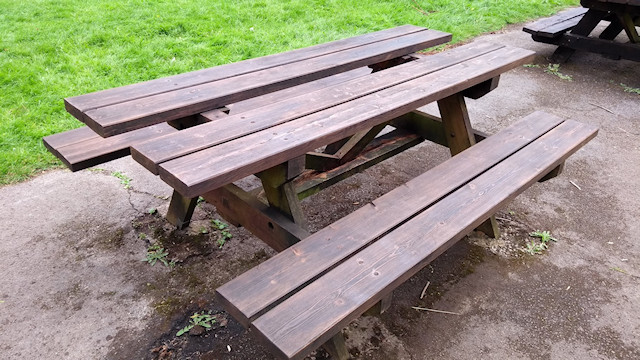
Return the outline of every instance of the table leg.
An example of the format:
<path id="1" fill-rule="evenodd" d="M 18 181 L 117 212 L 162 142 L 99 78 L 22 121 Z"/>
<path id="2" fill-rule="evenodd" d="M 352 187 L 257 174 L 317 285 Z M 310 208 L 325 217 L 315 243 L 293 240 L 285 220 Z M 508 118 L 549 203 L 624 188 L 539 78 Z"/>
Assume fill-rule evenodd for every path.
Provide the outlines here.
<path id="1" fill-rule="evenodd" d="M 166 217 L 167 220 L 178 229 L 185 229 L 189 224 L 196 206 L 198 198 L 191 198 L 185 197 L 178 192 L 174 190 Z"/>
<path id="2" fill-rule="evenodd" d="M 458 93 L 438 101 L 438 105 L 440 112 L 448 146 L 452 156 L 457 154 L 475 144 L 475 136 L 470 121 L 464 97 L 461 93 Z M 500 232 L 494 215 L 476 229 L 493 238 L 499 238 Z"/>
<path id="3" fill-rule="evenodd" d="M 631 43 L 640 43 L 640 37 L 635 27 L 635 22 L 631 14 L 627 13 L 623 13 L 621 14 L 617 14 L 619 20 L 623 25 L 626 33 Z"/>
<path id="4" fill-rule="evenodd" d="M 588 36 L 599 23 L 603 19 L 607 16 L 607 12 L 595 9 L 589 9 L 584 15 L 577 25 L 572 29 L 570 33 L 575 35 Z M 551 62 L 562 63 L 566 62 L 575 51 L 574 49 L 560 45 L 551 56 Z"/>
<path id="5" fill-rule="evenodd" d="M 295 159 L 266 170 L 256 175 L 260 178 L 269 205 L 281 211 L 297 224 L 304 229 L 308 229 L 307 221 L 302 211 L 293 181 L 294 178 L 301 174 L 304 169 L 305 156 Z"/>
<path id="6" fill-rule="evenodd" d="M 330 354 L 332 359 L 339 360 L 345 360 L 349 359 L 349 354 L 346 345 L 345 341 L 344 336 L 341 331 L 339 333 L 333 336 L 330 340 L 323 344 L 323 348 Z"/>

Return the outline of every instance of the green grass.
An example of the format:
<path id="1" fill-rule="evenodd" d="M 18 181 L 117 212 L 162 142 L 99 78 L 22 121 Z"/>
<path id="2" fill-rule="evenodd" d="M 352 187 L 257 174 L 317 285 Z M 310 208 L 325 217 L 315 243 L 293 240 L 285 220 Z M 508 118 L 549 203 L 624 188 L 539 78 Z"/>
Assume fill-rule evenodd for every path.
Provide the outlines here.
<path id="1" fill-rule="evenodd" d="M 50 167 L 62 165 L 42 146 L 41 137 L 77 127 L 80 123 L 65 112 L 62 99 L 66 97 L 302 47 L 405 24 L 414 24 L 453 33 L 455 42 L 514 23 L 553 13 L 562 7 L 578 4 L 578 0 L 436 0 L 386 0 L 335 1 L 301 0 L 290 1 L 244 0 L 229 1 L 139 0 L 81 1 L 75 0 L 33 1 L 0 0 L 0 185 L 19 181 Z M 431 13 L 426 16 L 415 8 Z"/>

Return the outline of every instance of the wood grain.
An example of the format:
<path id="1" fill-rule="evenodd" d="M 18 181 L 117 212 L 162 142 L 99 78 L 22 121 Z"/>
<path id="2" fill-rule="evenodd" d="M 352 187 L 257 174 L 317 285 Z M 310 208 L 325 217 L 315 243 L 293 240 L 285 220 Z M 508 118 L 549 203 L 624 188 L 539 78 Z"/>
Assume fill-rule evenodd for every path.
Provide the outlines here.
<path id="1" fill-rule="evenodd" d="M 43 138 L 44 145 L 49 151 L 57 157 L 72 171 L 77 171 L 125 156 L 130 155 L 130 146 L 167 134 L 179 132 L 179 131 L 165 123 L 137 130 L 123 134 L 107 138 L 102 138 L 87 126 Z"/>
<path id="2" fill-rule="evenodd" d="M 406 25 L 367 34 L 276 54 L 242 61 L 191 72 L 101 91 L 73 97 L 65 99 L 65 104 L 68 111 L 80 120 L 85 111 L 149 96 L 185 88 L 244 74 L 279 66 L 361 46 L 425 30 L 424 28 L 411 25 Z"/>
<path id="3" fill-rule="evenodd" d="M 109 136 L 154 124 L 188 116 L 267 93 L 279 90 L 335 74 L 404 55 L 448 41 L 451 35 L 429 29 L 403 36 L 312 58 L 308 60 L 290 63 L 185 88 L 132 100 L 85 111 L 80 119 L 102 136 Z"/>
<path id="4" fill-rule="evenodd" d="M 163 180 L 186 196 L 195 196 L 278 164 L 322 146 L 402 115 L 436 100 L 449 96 L 525 63 L 533 59 L 533 52 L 516 48 L 506 47 L 418 78 L 292 121 L 248 135 L 234 141 L 229 142 L 166 162 L 160 165 L 159 172 Z"/>
<path id="5" fill-rule="evenodd" d="M 329 339 L 359 315 L 425 266 L 494 212 L 527 188 L 595 136 L 598 130 L 591 126 L 571 121 L 566 121 L 521 150 L 501 162 L 368 247 L 287 299 L 252 323 L 254 329 L 277 348 L 284 358 L 299 359 Z"/>
<path id="6" fill-rule="evenodd" d="M 534 113 L 481 142 L 398 188 L 367 204 L 350 215 L 313 234 L 307 239 L 295 245 L 217 289 L 217 294 L 234 307 L 233 314 L 243 314 L 238 320 L 245 323 L 299 287 L 313 279 L 374 239 L 386 233 L 445 195 L 452 191 L 562 122 L 562 119 L 542 113 Z"/>
<path id="7" fill-rule="evenodd" d="M 137 144 L 132 151 L 133 158 L 153 173 L 158 173 L 157 166 L 161 163 L 211 147 L 250 134 L 333 107 L 409 80 L 422 76 L 503 48 L 503 46 L 485 43 L 480 43 L 457 48 L 389 69 L 357 78 L 325 88 L 280 101 L 235 115 L 231 115 L 222 122 L 214 122 L 205 124 L 142 144 Z"/>

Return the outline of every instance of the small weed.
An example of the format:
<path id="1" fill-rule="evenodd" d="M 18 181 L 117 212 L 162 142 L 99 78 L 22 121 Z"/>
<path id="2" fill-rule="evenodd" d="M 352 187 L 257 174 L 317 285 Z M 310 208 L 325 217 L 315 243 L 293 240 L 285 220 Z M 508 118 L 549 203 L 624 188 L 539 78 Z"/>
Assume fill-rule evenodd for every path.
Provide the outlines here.
<path id="1" fill-rule="evenodd" d="M 147 239 L 147 235 L 144 233 L 139 233 L 139 239 L 143 240 Z"/>
<path id="2" fill-rule="evenodd" d="M 199 196 L 197 200 L 197 205 L 201 205 L 200 204 L 206 201 L 205 200 L 203 197 Z"/>
<path id="3" fill-rule="evenodd" d="M 540 65 L 536 64 L 524 64 L 523 67 L 530 68 L 540 68 Z"/>
<path id="4" fill-rule="evenodd" d="M 210 310 L 207 314 L 203 311 L 201 315 L 197 312 L 193 314 L 190 318 L 189 324 L 177 332 L 175 336 L 180 336 L 189 331 L 196 326 L 201 326 L 208 330 L 210 329 L 213 323 L 215 323 L 215 318 L 211 314 Z"/>
<path id="5" fill-rule="evenodd" d="M 126 175 L 120 172 L 116 171 L 114 172 L 112 172 L 111 175 L 119 179 L 120 179 L 121 184 L 123 185 L 125 189 L 130 189 L 131 186 L 130 183 L 132 179 Z"/>
<path id="6" fill-rule="evenodd" d="M 173 261 L 169 262 L 167 258 L 168 252 L 162 247 L 158 243 L 150 246 L 147 250 L 146 259 L 142 260 L 147 262 L 153 266 L 158 261 L 162 262 L 165 266 L 174 267 L 176 263 Z"/>
<path id="7" fill-rule="evenodd" d="M 217 241 L 219 248 L 222 248 L 228 240 L 232 238 L 232 234 L 226 230 L 222 230 L 220 234 L 220 236 L 217 240 Z"/>
<path id="8" fill-rule="evenodd" d="M 625 92 L 632 93 L 640 95 L 640 88 L 635 88 L 625 85 L 627 84 L 620 83 L 620 85 L 624 90 Z"/>
<path id="9" fill-rule="evenodd" d="M 549 64 L 545 70 L 544 71 L 549 74 L 554 75 L 558 77 L 563 80 L 571 81 L 573 80 L 571 76 L 560 73 L 559 69 L 561 65 L 557 64 Z"/>
<path id="10" fill-rule="evenodd" d="M 531 240 L 531 242 L 527 244 L 526 249 L 525 247 L 524 251 L 531 255 L 542 254 L 542 252 L 548 248 L 548 247 L 549 246 L 544 243 L 537 243 L 533 240 Z"/>
<path id="11" fill-rule="evenodd" d="M 533 237 L 540 238 L 540 242 L 547 244 L 550 240 L 556 242 L 557 242 L 557 238 L 552 237 L 549 231 L 541 231 L 537 230 L 533 232 L 529 234 L 529 235 Z"/>
<path id="12" fill-rule="evenodd" d="M 226 223 L 220 220 L 216 219 L 212 219 L 211 222 L 212 226 L 217 229 L 219 230 L 223 230 L 227 228 L 228 226 Z"/>
<path id="13" fill-rule="evenodd" d="M 527 243 L 526 248 L 523 249 L 523 251 L 531 255 L 537 255 L 542 253 L 549 248 L 549 241 L 553 241 L 555 242 L 558 240 L 556 238 L 552 237 L 549 231 L 542 231 L 536 230 L 538 231 L 531 232 L 528 236 L 539 238 L 540 242 L 533 240 Z"/>
<path id="14" fill-rule="evenodd" d="M 158 210 L 156 208 L 152 208 L 148 210 L 148 212 L 150 215 L 154 215 L 158 213 Z"/>

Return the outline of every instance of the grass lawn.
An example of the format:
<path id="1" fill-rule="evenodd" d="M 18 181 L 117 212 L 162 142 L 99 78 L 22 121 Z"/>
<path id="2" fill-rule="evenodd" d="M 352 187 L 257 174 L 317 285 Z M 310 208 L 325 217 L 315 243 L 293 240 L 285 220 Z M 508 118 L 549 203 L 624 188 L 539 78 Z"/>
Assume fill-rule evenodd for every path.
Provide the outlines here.
<path id="1" fill-rule="evenodd" d="M 238 0 L 232 1 L 198 0 L 83 0 L 0 0 L 0 185 L 22 180 L 45 169 L 62 165 L 42 146 L 41 137 L 81 126 L 80 122 L 65 112 L 62 99 L 66 97 L 302 47 L 405 24 L 412 24 L 453 33 L 455 42 L 514 23 L 553 13 L 560 8 L 579 4 L 578 0 L 363 0 L 358 1 L 316 0 Z"/>

